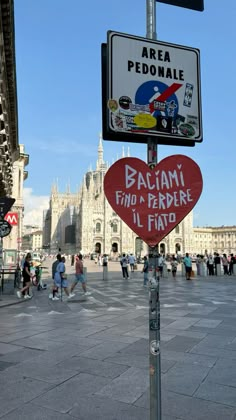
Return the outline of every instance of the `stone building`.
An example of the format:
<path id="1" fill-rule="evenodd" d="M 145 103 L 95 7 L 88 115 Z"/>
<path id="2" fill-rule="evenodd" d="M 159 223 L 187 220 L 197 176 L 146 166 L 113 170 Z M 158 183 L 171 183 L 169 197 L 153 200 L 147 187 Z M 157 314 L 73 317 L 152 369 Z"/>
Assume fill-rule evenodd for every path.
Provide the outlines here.
<path id="1" fill-rule="evenodd" d="M 28 178 L 28 173 L 25 169 L 25 166 L 28 165 L 29 159 L 29 155 L 26 154 L 24 150 L 24 145 L 20 144 L 19 147 L 19 157 L 13 164 L 13 178 L 12 195 L 15 199 L 15 202 L 10 211 L 12 215 L 16 215 L 17 224 L 12 225 L 12 229 L 10 235 L 4 238 L 3 239 L 3 243 L 4 249 L 15 249 L 19 251 L 21 248 L 23 232 L 24 203 L 23 202 L 23 182 Z M 10 219 L 8 223 L 11 223 Z"/>
<path id="2" fill-rule="evenodd" d="M 13 164 L 19 157 L 18 130 L 17 95 L 16 80 L 15 48 L 14 25 L 14 5 L 13 0 L 1 0 L 0 5 L 0 197 L 12 196 L 13 178 Z"/>
<path id="3" fill-rule="evenodd" d="M 28 157 L 25 153 L 23 145 L 19 144 L 18 139 L 18 122 L 17 99 L 16 69 L 15 50 L 14 0 L 1 0 L 0 3 L 0 198 L 11 197 L 15 199 L 14 206 L 10 209 L 12 220 L 17 220 L 17 224 L 14 223 L 11 234 L 3 239 L 0 246 L 0 266 L 2 263 L 2 245 L 5 249 L 14 250 L 20 249 L 20 243 L 22 235 L 23 211 L 23 182 L 27 177 L 27 172 L 24 168 L 28 163 Z"/>
<path id="4" fill-rule="evenodd" d="M 95 170 L 90 169 L 85 175 L 81 186 L 78 192 L 72 194 L 68 186 L 66 193 L 60 193 L 55 183 L 52 187 L 49 208 L 44 215 L 43 240 L 43 247 L 50 250 L 51 253 L 55 253 L 60 249 L 67 254 L 73 254 L 80 251 L 86 254 L 95 252 L 115 257 L 124 252 L 145 255 L 147 252 L 147 246 L 119 217 L 113 210 L 106 199 L 104 194 L 103 183 L 104 177 L 109 165 L 105 163 L 103 157 L 103 147 L 101 138 L 100 137 L 98 148 L 98 157 Z M 186 252 L 192 247 L 193 229 L 193 216 L 192 212 L 160 243 L 160 250 L 166 253 Z"/>

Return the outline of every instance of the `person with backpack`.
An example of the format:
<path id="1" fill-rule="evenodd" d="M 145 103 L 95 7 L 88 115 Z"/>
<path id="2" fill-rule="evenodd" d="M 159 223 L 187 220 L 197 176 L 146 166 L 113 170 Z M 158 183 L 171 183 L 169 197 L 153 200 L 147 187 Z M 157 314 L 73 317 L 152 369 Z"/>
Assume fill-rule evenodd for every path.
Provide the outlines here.
<path id="1" fill-rule="evenodd" d="M 126 255 L 127 254 L 123 254 L 123 255 L 120 262 L 122 269 L 123 278 L 125 279 L 129 279 L 128 266 L 128 259 Z"/>

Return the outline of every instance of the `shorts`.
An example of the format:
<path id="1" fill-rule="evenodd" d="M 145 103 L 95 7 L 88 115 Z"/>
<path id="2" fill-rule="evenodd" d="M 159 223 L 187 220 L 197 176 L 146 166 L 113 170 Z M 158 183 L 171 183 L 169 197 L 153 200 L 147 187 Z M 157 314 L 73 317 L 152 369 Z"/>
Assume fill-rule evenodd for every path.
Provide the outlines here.
<path id="1" fill-rule="evenodd" d="M 75 281 L 78 282 L 85 283 L 85 279 L 84 274 L 80 273 L 82 274 L 76 274 L 75 277 Z"/>
<path id="2" fill-rule="evenodd" d="M 192 269 L 192 267 L 187 267 L 186 265 L 186 273 L 191 273 Z"/>
<path id="3" fill-rule="evenodd" d="M 55 282 L 56 287 L 61 288 L 59 287 L 66 288 L 68 287 L 68 280 L 64 279 L 60 280 L 56 279 L 54 279 L 54 284 Z"/>

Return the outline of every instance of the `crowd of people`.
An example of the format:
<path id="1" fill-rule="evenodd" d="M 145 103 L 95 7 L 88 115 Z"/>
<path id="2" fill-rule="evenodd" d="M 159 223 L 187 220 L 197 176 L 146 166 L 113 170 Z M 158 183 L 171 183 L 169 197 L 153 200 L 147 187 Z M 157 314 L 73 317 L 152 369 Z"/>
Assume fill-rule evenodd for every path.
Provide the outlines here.
<path id="1" fill-rule="evenodd" d="M 179 264 L 181 265 L 185 274 L 186 280 L 191 280 L 195 275 L 202 276 L 211 276 L 224 274 L 228 276 L 236 274 L 236 257 L 234 254 L 226 255 L 225 253 L 221 255 L 215 252 L 214 254 L 208 254 L 192 256 L 187 252 L 184 257 L 179 255 L 165 256 L 162 252 L 156 256 L 155 266 L 159 277 L 163 277 L 163 272 L 171 272 L 174 279 L 176 276 Z M 69 300 L 75 296 L 74 290 L 78 283 L 80 283 L 85 296 L 89 296 L 91 293 L 87 291 L 82 254 L 73 255 L 70 260 L 75 269 L 75 278 L 70 286 L 66 274 L 65 257 L 60 253 L 58 253 L 55 260 L 52 264 L 52 273 L 53 285 L 48 298 L 54 301 L 60 299 L 63 291 Z M 27 253 L 25 257 L 22 261 L 22 267 L 23 287 L 17 291 L 18 298 L 30 299 L 32 296 L 30 289 L 35 277 L 35 270 L 33 268 L 31 253 Z M 129 279 L 131 274 L 138 268 L 137 263 L 140 262 L 132 253 L 128 254 L 124 253 L 120 258 L 121 271 L 123 279 Z M 142 269 L 143 277 L 143 285 L 146 286 L 149 278 L 149 273 L 152 269 L 148 256 L 144 256 Z M 108 256 L 104 254 L 100 260 L 98 256 L 98 264 L 104 267 L 108 265 Z M 196 263 L 196 271 L 193 270 L 193 263 Z"/>
<path id="2" fill-rule="evenodd" d="M 59 253 L 58 253 L 55 260 L 52 264 L 52 276 L 53 284 L 48 298 L 54 301 L 59 300 L 62 296 L 63 290 L 68 299 L 72 299 L 75 295 L 73 291 L 78 283 L 82 284 L 81 285 L 84 296 L 88 296 L 92 294 L 87 291 L 86 283 L 86 279 L 84 274 L 83 257 L 81 254 L 77 254 L 74 258 L 73 264 L 75 268 L 75 277 L 71 285 L 69 285 L 66 272 L 65 257 Z M 35 275 L 35 269 L 32 270 L 33 264 L 31 253 L 27 253 L 23 260 L 21 265 L 22 269 L 23 286 L 17 293 L 18 298 L 28 299 L 32 298 L 31 287 L 34 283 L 33 282 Z"/>

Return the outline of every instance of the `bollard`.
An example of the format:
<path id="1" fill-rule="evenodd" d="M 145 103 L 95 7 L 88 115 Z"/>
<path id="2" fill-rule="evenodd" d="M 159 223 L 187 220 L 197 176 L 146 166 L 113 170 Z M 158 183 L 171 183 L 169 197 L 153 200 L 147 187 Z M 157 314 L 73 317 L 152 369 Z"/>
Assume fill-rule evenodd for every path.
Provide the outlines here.
<path id="1" fill-rule="evenodd" d="M 163 269 L 162 277 L 164 278 L 168 278 L 168 273 L 167 266 L 164 262 Z"/>
<path id="2" fill-rule="evenodd" d="M 233 264 L 233 275 L 236 275 L 236 264 Z"/>
<path id="3" fill-rule="evenodd" d="M 216 274 L 217 276 L 221 276 L 221 264 L 216 264 Z"/>
<path id="4" fill-rule="evenodd" d="M 108 266 L 107 265 L 103 265 L 103 280 L 108 280 Z"/>
<path id="5" fill-rule="evenodd" d="M 203 266 L 203 276 L 206 277 L 207 275 L 207 265 L 204 261 Z"/>
<path id="6" fill-rule="evenodd" d="M 186 277 L 186 271 L 185 266 L 186 265 L 182 264 L 182 276 L 185 277 Z"/>
<path id="7" fill-rule="evenodd" d="M 202 277 L 204 274 L 204 267 L 202 262 L 200 262 L 199 265 L 199 275 Z"/>

